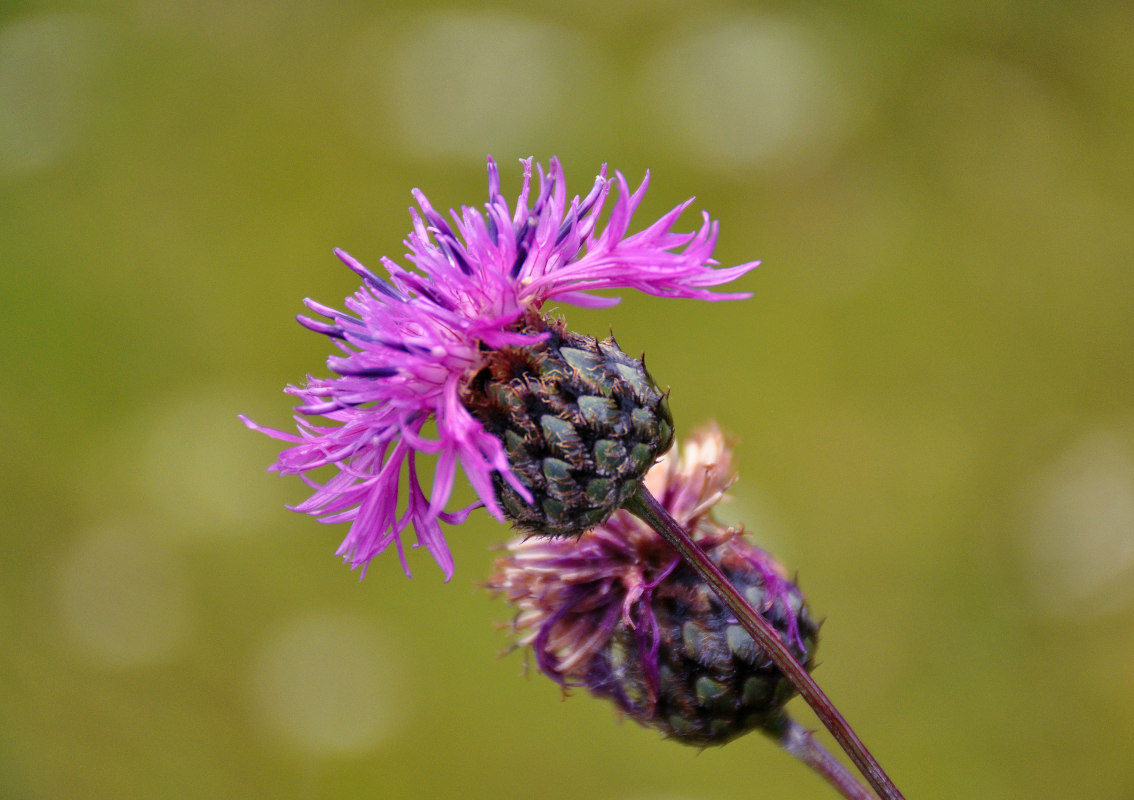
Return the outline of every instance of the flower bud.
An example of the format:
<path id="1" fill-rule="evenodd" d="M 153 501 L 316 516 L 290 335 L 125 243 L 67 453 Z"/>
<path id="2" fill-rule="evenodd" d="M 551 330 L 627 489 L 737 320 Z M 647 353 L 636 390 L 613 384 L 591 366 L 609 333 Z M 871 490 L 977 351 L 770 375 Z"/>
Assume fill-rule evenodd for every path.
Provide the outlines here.
<path id="1" fill-rule="evenodd" d="M 489 432 L 503 442 L 511 470 L 533 496 L 530 504 L 496 473 L 493 483 L 502 509 L 516 527 L 529 532 L 560 536 L 577 535 L 604 521 L 634 493 L 648 470 L 673 441 L 673 424 L 666 398 L 648 373 L 643 362 L 622 352 L 613 338 L 599 340 L 568 331 L 561 321 L 530 315 L 521 331 L 525 334 L 546 334 L 546 338 L 534 345 L 501 348 L 484 353 L 484 365 L 463 388 L 461 401 Z"/>
<path id="2" fill-rule="evenodd" d="M 765 725 L 796 692 L 767 654 L 724 608 L 710 587 L 682 563 L 653 590 L 648 609 L 640 611 L 646 625 L 617 624 L 605 644 L 596 652 L 579 681 L 597 696 L 610 698 L 625 714 L 682 742 L 695 745 L 722 744 L 739 735 Z M 712 558 L 743 595 L 769 621 L 802 664 L 810 669 L 817 640 L 817 627 L 809 615 L 799 589 L 776 575 L 769 557 L 736 535 L 709 548 Z M 650 652 L 656 640 L 656 654 Z"/>
<path id="3" fill-rule="evenodd" d="M 711 588 L 653 530 L 625 511 L 618 511 L 604 523 L 574 539 L 531 538 L 513 541 L 487 586 L 518 608 L 511 628 L 520 645 L 531 646 L 540 670 L 565 687 L 583 686 L 596 696 L 610 699 L 624 714 L 681 742 L 699 746 L 721 744 L 745 732 L 774 722 L 795 691 L 767 654 L 724 608 Z M 647 475 L 647 485 L 752 605 L 772 626 L 805 669 L 813 666 L 818 630 L 800 592 L 770 555 L 750 542 L 741 529 L 722 527 L 710 514 L 731 481 L 729 453 L 718 431 L 711 429 L 687 444 L 683 460 L 671 452 Z"/>

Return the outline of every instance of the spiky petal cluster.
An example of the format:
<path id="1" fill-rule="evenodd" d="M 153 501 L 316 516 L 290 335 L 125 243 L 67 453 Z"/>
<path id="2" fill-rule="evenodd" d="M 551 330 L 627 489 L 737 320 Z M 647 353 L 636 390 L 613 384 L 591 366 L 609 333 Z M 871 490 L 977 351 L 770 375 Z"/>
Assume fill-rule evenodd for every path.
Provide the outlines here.
<path id="1" fill-rule="evenodd" d="M 342 250 L 336 255 L 362 278 L 361 289 L 346 301 L 346 313 L 308 299 L 305 305 L 329 321 L 298 318 L 306 327 L 333 338 L 343 353 L 326 362 L 337 378 L 308 377 L 306 385 L 285 390 L 299 398 L 296 435 L 244 421 L 249 427 L 291 443 L 272 468 L 284 474 L 302 474 L 315 493 L 294 510 L 318 516 L 325 522 L 351 522 L 351 528 L 337 553 L 353 566 L 364 568 L 375 555 L 394 543 L 405 566 L 401 535 L 410 525 L 449 578 L 454 566 L 439 523 L 461 523 L 472 509 L 482 504 L 499 520 L 505 519 L 492 487 L 494 473 L 529 502 L 532 498 L 510 469 L 504 447 L 461 403 L 461 386 L 480 369 L 486 351 L 534 344 L 544 337 L 520 332 L 524 315 L 553 300 L 591 307 L 613 305 L 619 298 L 593 295 L 594 290 L 631 288 L 654 295 L 715 300 L 747 297 L 707 291 L 754 269 L 758 261 L 718 270 L 712 256 L 718 226 L 705 214 L 697 231 L 676 234 L 671 229 L 692 200 L 680 205 L 643 230 L 628 235 L 631 219 L 647 188 L 649 175 L 632 194 L 621 173 L 607 179 L 605 165 L 587 196 L 568 199 L 559 161 L 538 167 L 539 192 L 531 198 L 531 159 L 523 161 L 523 184 L 513 209 L 501 193 L 497 166 L 488 159 L 489 197 L 484 212 L 466 206 L 446 217 L 434 210 L 420 190 L 413 191 L 421 212 L 411 210 L 413 229 L 405 241 L 415 271 L 382 258 L 388 279 L 377 276 Z M 459 464 L 480 501 L 460 511 L 446 512 Z M 416 459 L 421 455 L 436 456 L 430 495 L 424 493 Z M 618 188 L 605 228 L 597 224 L 613 184 Z M 339 471 L 323 484 L 306 474 L 327 465 Z M 425 426 L 435 423 L 436 437 L 428 437 Z"/>
<path id="2" fill-rule="evenodd" d="M 700 745 L 721 743 L 773 718 L 794 691 L 768 658 L 722 607 L 711 589 L 685 565 L 660 535 L 624 510 L 574 540 L 535 538 L 513 540 L 487 586 L 518 608 L 511 627 L 519 646 L 530 646 L 541 671 L 564 686 L 584 686 L 597 696 L 608 698 L 635 720 L 685 742 Z M 687 441 L 681 457 L 672 449 L 646 477 L 647 486 L 780 634 L 802 664 L 810 664 L 817 634 L 800 594 L 770 555 L 750 543 L 740 530 L 719 525 L 710 513 L 732 481 L 729 449 L 714 426 Z"/>

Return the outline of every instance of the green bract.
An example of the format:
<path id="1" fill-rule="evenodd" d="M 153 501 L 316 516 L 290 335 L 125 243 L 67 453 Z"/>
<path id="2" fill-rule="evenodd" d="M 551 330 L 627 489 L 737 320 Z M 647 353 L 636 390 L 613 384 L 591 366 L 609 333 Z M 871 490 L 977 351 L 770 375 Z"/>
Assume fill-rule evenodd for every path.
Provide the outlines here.
<path id="1" fill-rule="evenodd" d="M 673 441 L 673 424 L 666 398 L 646 370 L 644 362 L 621 351 L 613 338 L 600 340 L 570 332 L 561 322 L 530 315 L 521 330 L 525 334 L 547 333 L 546 339 L 532 346 L 502 348 L 487 354 L 485 365 L 462 391 L 462 402 L 490 433 L 504 442 L 510 468 L 533 496 L 531 504 L 497 475 L 494 484 L 501 507 L 516 526 L 526 531 L 551 535 L 577 535 L 604 521 L 634 493 L 648 470 Z"/>

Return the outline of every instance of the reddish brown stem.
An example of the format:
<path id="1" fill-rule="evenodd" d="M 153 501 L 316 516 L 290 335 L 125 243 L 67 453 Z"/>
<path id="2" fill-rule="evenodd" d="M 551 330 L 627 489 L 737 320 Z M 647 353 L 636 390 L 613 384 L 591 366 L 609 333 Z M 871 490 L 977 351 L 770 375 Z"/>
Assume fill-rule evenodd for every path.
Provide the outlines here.
<path id="1" fill-rule="evenodd" d="M 625 508 L 656 530 L 677 552 L 713 589 L 723 603 L 793 685 L 883 800 L 905 800 L 902 795 L 880 765 L 826 695 L 783 643 L 773 627 L 749 604 L 712 560 L 705 553 L 642 484 L 637 493 L 625 504 Z"/>
<path id="2" fill-rule="evenodd" d="M 862 783 L 854 773 L 835 758 L 812 736 L 811 732 L 801 726 L 782 712 L 764 725 L 765 732 L 779 743 L 783 749 L 798 759 L 818 774 L 840 793 L 847 800 L 877 800 L 876 796 Z"/>

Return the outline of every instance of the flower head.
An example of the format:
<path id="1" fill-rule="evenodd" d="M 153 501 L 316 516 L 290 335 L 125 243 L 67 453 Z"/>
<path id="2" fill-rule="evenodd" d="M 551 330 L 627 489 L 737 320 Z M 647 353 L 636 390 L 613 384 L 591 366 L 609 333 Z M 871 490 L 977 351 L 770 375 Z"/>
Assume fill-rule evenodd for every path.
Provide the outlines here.
<path id="1" fill-rule="evenodd" d="M 340 249 L 336 255 L 363 280 L 343 312 L 308 299 L 304 303 L 327 322 L 299 316 L 301 324 L 334 340 L 342 352 L 326 362 L 336 378 L 308 377 L 305 386 L 289 386 L 286 391 L 299 398 L 296 435 L 244 421 L 251 428 L 292 443 L 271 468 L 284 474 L 302 474 L 314 492 L 293 510 L 352 525 L 337 553 L 353 566 L 364 568 L 374 556 L 394 543 L 406 565 L 401 536 L 411 524 L 448 579 L 454 566 L 439 523 L 457 524 L 481 504 L 500 521 L 507 516 L 498 499 L 493 479 L 530 503 L 533 492 L 515 475 L 504 444 L 467 408 L 464 392 L 492 354 L 510 348 L 532 347 L 548 339 L 547 329 L 530 323 L 549 300 L 596 308 L 617 303 L 619 299 L 592 294 L 594 290 L 629 288 L 660 296 L 711 300 L 744 298 L 748 295 L 713 293 L 706 288 L 729 282 L 757 266 L 758 261 L 721 269 L 712 258 L 718 226 L 705 214 L 697 231 L 676 234 L 671 229 L 692 200 L 680 205 L 643 230 L 628 235 L 631 219 L 645 192 L 649 175 L 632 194 L 621 173 L 609 180 L 604 166 L 586 197 L 568 199 L 561 165 L 553 158 L 547 171 L 538 165 L 538 194 L 531 198 L 531 159 L 523 161 L 523 185 L 513 208 L 501 193 L 497 165 L 489 158 L 489 198 L 483 212 L 466 206 L 446 217 L 434 210 L 420 190 L 413 193 L 421 211 L 411 210 L 413 229 L 405 241 L 412 270 L 383 257 L 387 277 L 378 276 Z M 479 500 L 465 509 L 446 511 L 459 465 Z M 416 459 L 424 454 L 437 457 L 428 498 L 423 490 Z M 600 231 L 598 221 L 613 184 L 618 189 L 606 224 Z M 325 483 L 316 483 L 307 473 L 327 465 L 338 469 Z M 436 436 L 426 434 L 429 422 L 435 424 Z"/>
<path id="2" fill-rule="evenodd" d="M 517 608 L 511 628 L 519 646 L 530 646 L 541 671 L 563 686 L 584 686 L 597 696 L 610 699 L 627 715 L 688 744 L 717 744 L 772 721 L 793 693 L 790 683 L 720 603 L 715 594 L 655 531 L 623 509 L 576 540 L 535 538 L 513 540 L 487 586 Z M 647 487 L 771 624 L 804 666 L 812 664 L 817 632 L 799 592 L 771 556 L 748 541 L 741 529 L 723 527 L 711 514 L 733 480 L 729 450 L 719 431 L 713 426 L 693 436 L 679 456 L 674 447 L 646 476 Z"/>

